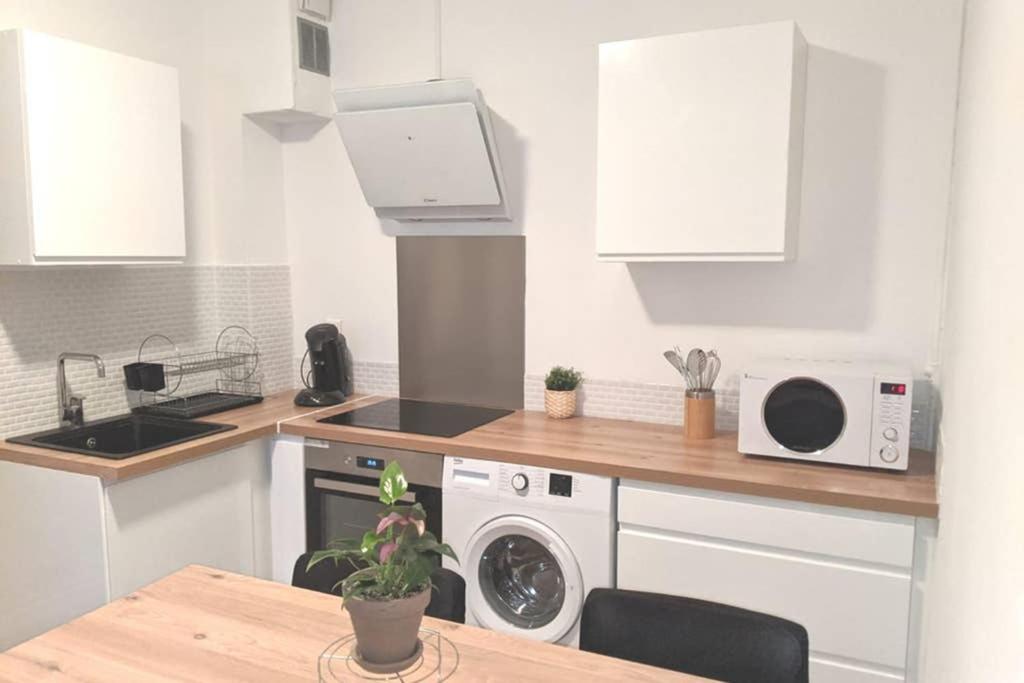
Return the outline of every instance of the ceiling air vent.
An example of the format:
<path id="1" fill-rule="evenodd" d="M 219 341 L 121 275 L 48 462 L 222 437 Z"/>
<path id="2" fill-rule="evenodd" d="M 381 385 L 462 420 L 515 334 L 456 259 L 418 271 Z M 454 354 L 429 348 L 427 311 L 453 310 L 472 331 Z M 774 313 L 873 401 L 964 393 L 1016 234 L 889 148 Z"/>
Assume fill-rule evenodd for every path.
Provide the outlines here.
<path id="1" fill-rule="evenodd" d="M 330 76 L 330 54 L 329 35 L 327 27 L 321 24 L 298 17 L 297 22 L 299 54 L 299 68 L 326 76 Z"/>

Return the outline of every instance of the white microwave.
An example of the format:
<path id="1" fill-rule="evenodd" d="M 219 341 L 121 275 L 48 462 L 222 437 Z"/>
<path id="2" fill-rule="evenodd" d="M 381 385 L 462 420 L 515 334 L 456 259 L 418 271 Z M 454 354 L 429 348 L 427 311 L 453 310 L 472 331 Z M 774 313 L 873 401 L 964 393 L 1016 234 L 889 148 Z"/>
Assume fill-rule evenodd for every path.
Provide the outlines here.
<path id="1" fill-rule="evenodd" d="M 906 470 L 908 465 L 912 391 L 912 378 L 909 368 L 870 362 L 783 360 L 760 363 L 744 372 L 741 380 L 739 424 L 739 449 L 741 453 L 864 467 Z"/>

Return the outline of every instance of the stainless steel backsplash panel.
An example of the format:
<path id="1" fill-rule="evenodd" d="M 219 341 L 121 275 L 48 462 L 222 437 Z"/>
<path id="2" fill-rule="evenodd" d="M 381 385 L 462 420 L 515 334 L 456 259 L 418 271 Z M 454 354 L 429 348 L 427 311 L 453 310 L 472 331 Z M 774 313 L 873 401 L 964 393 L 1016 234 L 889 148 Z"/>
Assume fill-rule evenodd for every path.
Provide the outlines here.
<path id="1" fill-rule="evenodd" d="M 413 237 L 397 237 L 397 254 L 400 395 L 405 398 L 459 403 L 510 409 L 523 408 L 525 288 L 525 238 L 521 236 Z"/>

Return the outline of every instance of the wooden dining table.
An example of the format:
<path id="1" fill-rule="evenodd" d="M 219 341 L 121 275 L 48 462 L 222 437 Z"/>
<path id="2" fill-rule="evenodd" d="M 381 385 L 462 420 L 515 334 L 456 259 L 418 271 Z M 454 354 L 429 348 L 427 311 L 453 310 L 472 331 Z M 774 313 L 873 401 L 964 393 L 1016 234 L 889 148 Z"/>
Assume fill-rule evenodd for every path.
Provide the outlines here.
<path id="1" fill-rule="evenodd" d="M 99 682 L 200 681 L 207 683 L 226 681 L 274 681 L 361 680 L 341 666 L 337 678 L 321 678 L 321 654 L 333 643 L 351 632 L 351 624 L 337 597 L 197 565 L 192 565 L 0 654 L 0 681 L 94 681 Z M 701 681 L 705 679 L 569 648 L 425 617 L 424 627 L 438 632 L 438 642 L 458 656 L 448 656 L 442 669 L 450 681 L 639 681 Z M 438 680 L 437 675 L 422 677 L 422 670 L 416 680 Z"/>

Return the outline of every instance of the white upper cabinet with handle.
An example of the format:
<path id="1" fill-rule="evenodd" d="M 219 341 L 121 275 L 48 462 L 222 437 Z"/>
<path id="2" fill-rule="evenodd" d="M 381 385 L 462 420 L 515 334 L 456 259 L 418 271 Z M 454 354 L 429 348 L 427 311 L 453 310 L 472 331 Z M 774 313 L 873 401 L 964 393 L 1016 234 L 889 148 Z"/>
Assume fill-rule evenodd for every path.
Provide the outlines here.
<path id="1" fill-rule="evenodd" d="M 177 69 L 26 30 L 0 31 L 0 169 L 0 265 L 173 262 L 183 260 L 186 254 L 184 216 L 180 106 Z"/>
<path id="2" fill-rule="evenodd" d="M 599 259 L 614 261 L 782 261 L 794 258 L 800 196 L 806 45 L 794 21 L 780 22 L 600 44 L 599 53 L 597 249 Z"/>

